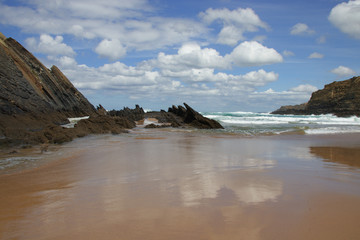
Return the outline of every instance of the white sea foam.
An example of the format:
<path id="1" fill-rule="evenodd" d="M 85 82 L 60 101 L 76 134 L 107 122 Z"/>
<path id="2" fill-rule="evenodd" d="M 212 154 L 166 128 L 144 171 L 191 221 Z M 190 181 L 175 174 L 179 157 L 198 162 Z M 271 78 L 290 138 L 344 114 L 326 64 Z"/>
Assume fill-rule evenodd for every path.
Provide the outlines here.
<path id="1" fill-rule="evenodd" d="M 84 117 L 68 118 L 69 122 L 70 123 L 62 125 L 62 127 L 67 128 L 74 128 L 75 124 L 79 121 L 84 119 L 88 119 L 90 117 L 88 116 L 84 116 Z"/>
<path id="2" fill-rule="evenodd" d="M 338 126 L 336 127 L 331 127 L 317 128 L 309 129 L 305 130 L 305 133 L 311 135 L 315 135 L 332 134 L 337 134 L 356 133 L 360 133 L 360 128 L 358 127 L 348 126 L 344 126 L 340 127 Z"/>
<path id="3" fill-rule="evenodd" d="M 41 157 L 33 157 L 29 156 L 27 157 L 11 157 L 4 159 L 0 159 L 0 170 L 7 169 L 20 165 L 29 165 L 41 159 Z"/>
<path id="4" fill-rule="evenodd" d="M 324 134 L 358 132 L 360 132 L 360 118 L 355 116 L 346 118 L 342 117 L 337 117 L 331 114 L 323 115 L 276 115 L 268 113 L 235 112 L 218 112 L 214 113 L 202 113 L 207 117 L 218 121 L 225 126 L 228 130 L 240 132 L 248 134 L 260 134 L 267 133 L 280 134 L 284 132 L 299 131 L 304 131 L 305 134 Z"/>

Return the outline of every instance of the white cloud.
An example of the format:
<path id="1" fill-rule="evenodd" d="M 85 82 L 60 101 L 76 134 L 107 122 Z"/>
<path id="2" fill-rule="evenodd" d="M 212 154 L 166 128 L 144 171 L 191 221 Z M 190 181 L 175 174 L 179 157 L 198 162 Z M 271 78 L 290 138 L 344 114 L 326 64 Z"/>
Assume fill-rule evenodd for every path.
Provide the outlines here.
<path id="1" fill-rule="evenodd" d="M 144 65 L 171 71 L 174 72 L 178 72 L 194 68 L 195 69 L 206 68 L 229 69 L 235 66 L 242 67 L 267 65 L 282 62 L 283 60 L 282 56 L 274 49 L 268 48 L 257 42 L 253 41 L 249 42 L 247 41 L 240 44 L 229 54 L 222 56 L 215 49 L 209 48 L 201 48 L 197 43 L 187 43 L 182 46 L 175 55 L 167 55 L 163 52 L 159 53 L 157 59 L 153 59 L 145 62 L 142 64 Z"/>
<path id="2" fill-rule="evenodd" d="M 115 39 L 107 40 L 109 39 L 103 39 L 96 48 L 95 51 L 97 53 L 101 56 L 108 58 L 111 60 L 115 60 L 120 58 L 126 55 L 126 50 L 119 40 Z"/>
<path id="3" fill-rule="evenodd" d="M 354 38 L 360 39 L 360 0 L 352 0 L 350 1 L 341 3 L 335 6 L 331 11 L 328 18 L 330 22 L 344 33 Z"/>
<path id="4" fill-rule="evenodd" d="M 290 34 L 293 35 L 310 35 L 315 33 L 315 31 L 309 28 L 309 26 L 303 23 L 297 23 L 297 24 L 293 26 L 290 30 Z"/>
<path id="5" fill-rule="evenodd" d="M 233 46 L 237 44 L 239 40 L 243 40 L 246 38 L 242 35 L 246 32 L 254 32 L 259 31 L 260 28 L 269 29 L 268 25 L 260 19 L 258 15 L 250 8 L 243 9 L 239 8 L 232 11 L 226 8 L 222 9 L 214 9 L 210 8 L 205 11 L 199 14 L 200 18 L 206 23 L 210 25 L 211 24 L 218 21 L 222 23 L 223 27 L 218 36 L 217 43 L 225 44 Z"/>
<path id="6" fill-rule="evenodd" d="M 61 36 L 57 36 L 54 38 L 49 35 L 45 34 L 42 34 L 39 39 L 39 41 L 35 38 L 27 38 L 25 41 L 30 51 L 34 52 L 41 53 L 52 56 L 64 55 L 65 56 L 71 56 L 75 55 L 75 53 L 72 48 L 64 43 L 63 42 L 63 37 Z"/>
<path id="7" fill-rule="evenodd" d="M 166 69 L 158 68 L 160 69 L 151 68 L 145 64 L 136 66 L 129 66 L 120 62 L 116 62 L 95 68 L 80 64 L 77 64 L 75 60 L 68 57 L 66 58 L 57 58 L 58 63 L 64 73 L 73 82 L 76 87 L 85 92 L 94 91 L 105 91 L 123 96 L 127 96 L 132 99 L 156 98 L 158 96 L 165 98 L 170 98 L 176 96 L 186 97 L 192 99 L 215 96 L 233 99 L 240 96 L 246 97 L 259 87 L 263 86 L 278 79 L 278 74 L 274 72 L 267 72 L 262 69 L 243 74 L 235 75 L 222 72 L 217 72 L 212 68 L 188 68 L 181 71 L 173 71 Z"/>
<path id="8" fill-rule="evenodd" d="M 147 13 L 153 10 L 146 0 L 124 1 L 126 0 L 109 0 L 99 1 L 91 0 L 87 1 L 83 0 L 76 1 L 66 0 L 51 1 L 41 0 L 30 0 L 23 4 L 23 6 L 8 6 L 0 3 L 0 23 L 15 26 L 21 28 L 23 32 L 32 33 L 45 33 L 55 35 L 71 34 L 79 38 L 93 39 L 97 38 L 104 39 L 118 39 L 125 48 L 133 50 L 152 50 L 177 45 L 195 38 L 203 37 L 208 31 L 204 24 L 194 20 L 178 18 L 154 17 L 149 17 Z"/>
<path id="9" fill-rule="evenodd" d="M 356 74 L 356 72 L 350 68 L 344 66 L 340 66 L 336 68 L 331 70 L 332 73 L 337 75 L 339 77 L 344 77 L 354 75 Z"/>
<path id="10" fill-rule="evenodd" d="M 283 61 L 282 57 L 276 50 L 272 48 L 268 48 L 257 42 L 253 41 L 245 41 L 237 46 L 232 52 L 231 54 L 225 56 L 228 60 L 234 64 L 234 65 L 243 67 L 244 66 L 257 66 L 270 64 L 279 63 Z"/>
<path id="11" fill-rule="evenodd" d="M 209 48 L 205 48 L 201 49 L 199 45 L 195 43 L 186 43 L 179 49 L 177 55 L 167 55 L 164 53 L 159 53 L 157 59 L 149 61 L 149 63 L 151 66 L 174 71 L 179 71 L 186 70 L 190 68 L 229 68 L 229 65 L 225 62 L 223 57 L 214 49 Z"/>
<path id="12" fill-rule="evenodd" d="M 256 102 L 264 103 L 265 102 L 271 102 L 274 107 L 272 111 L 279 107 L 284 105 L 285 102 L 287 106 L 288 105 L 294 105 L 303 103 L 308 102 L 313 92 L 318 90 L 316 87 L 309 84 L 304 84 L 297 86 L 285 91 L 276 91 L 271 88 L 265 91 L 261 92 L 254 92 L 249 95 L 250 100 Z"/>
<path id="13" fill-rule="evenodd" d="M 323 54 L 316 52 L 313 53 L 308 56 L 309 59 L 321 59 L 325 56 Z"/>
<path id="14" fill-rule="evenodd" d="M 314 92 L 318 90 L 318 88 L 312 85 L 308 84 L 304 84 L 300 85 L 296 87 L 290 89 L 289 92 L 295 92 L 310 93 Z"/>

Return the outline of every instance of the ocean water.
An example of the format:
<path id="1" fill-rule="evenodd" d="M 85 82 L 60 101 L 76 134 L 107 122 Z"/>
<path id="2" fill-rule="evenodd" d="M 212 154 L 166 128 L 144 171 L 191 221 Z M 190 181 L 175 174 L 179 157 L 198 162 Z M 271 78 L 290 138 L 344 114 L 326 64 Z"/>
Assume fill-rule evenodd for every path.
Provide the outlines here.
<path id="1" fill-rule="evenodd" d="M 331 134 L 354 133 L 360 133 L 360 118 L 355 116 L 344 118 L 329 114 L 325 115 L 278 115 L 267 113 L 239 112 L 202 112 L 203 116 L 219 121 L 226 129 L 222 131 L 247 135 L 265 135 L 297 133 L 298 134 L 306 134 L 310 135 L 315 134 Z"/>

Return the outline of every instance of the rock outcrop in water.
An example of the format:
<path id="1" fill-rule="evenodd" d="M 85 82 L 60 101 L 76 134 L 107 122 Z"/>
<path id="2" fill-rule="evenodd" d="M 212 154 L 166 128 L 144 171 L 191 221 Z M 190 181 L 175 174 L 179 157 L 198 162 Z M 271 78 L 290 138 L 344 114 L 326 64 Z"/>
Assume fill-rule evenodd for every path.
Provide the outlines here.
<path id="1" fill-rule="evenodd" d="M 306 115 L 317 114 L 315 115 L 324 114 L 333 114 L 337 116 L 345 117 L 352 116 L 360 116 L 360 77 L 354 77 L 344 81 L 334 82 L 325 86 L 324 89 L 314 92 L 308 102 L 304 104 L 292 106 L 284 106 L 277 110 L 271 113 L 276 114 L 302 114 Z"/>

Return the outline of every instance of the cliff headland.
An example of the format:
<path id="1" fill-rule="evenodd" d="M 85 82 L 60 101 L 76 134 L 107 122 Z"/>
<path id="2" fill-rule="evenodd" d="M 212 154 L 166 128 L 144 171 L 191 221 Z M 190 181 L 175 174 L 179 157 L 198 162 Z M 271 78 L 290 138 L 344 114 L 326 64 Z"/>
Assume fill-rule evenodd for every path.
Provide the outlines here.
<path id="1" fill-rule="evenodd" d="M 360 77 L 354 77 L 347 80 L 336 82 L 330 83 L 332 84 L 325 85 L 324 89 L 313 92 L 309 102 L 298 105 L 287 106 L 283 106 L 277 110 L 271 113 L 276 114 L 284 114 L 307 115 L 316 114 L 314 115 L 327 114 L 333 114 L 340 117 L 360 116 Z"/>

